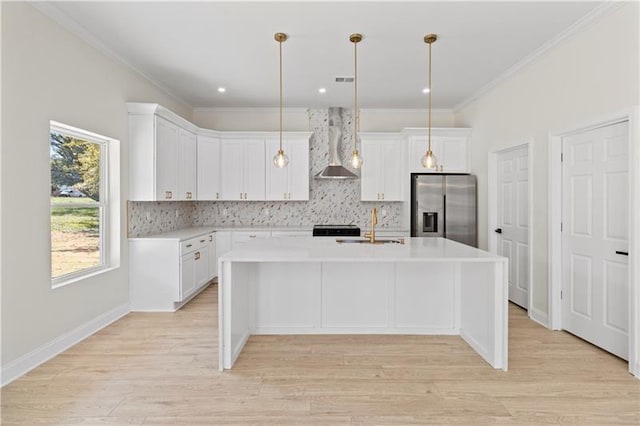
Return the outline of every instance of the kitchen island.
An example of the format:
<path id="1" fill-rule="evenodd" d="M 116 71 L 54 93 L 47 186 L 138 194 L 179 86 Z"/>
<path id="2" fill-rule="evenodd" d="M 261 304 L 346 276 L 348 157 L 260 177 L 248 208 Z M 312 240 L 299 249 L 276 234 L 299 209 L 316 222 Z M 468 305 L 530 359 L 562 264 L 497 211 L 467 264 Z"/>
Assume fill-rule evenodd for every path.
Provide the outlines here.
<path id="1" fill-rule="evenodd" d="M 219 258 L 219 370 L 231 369 L 251 334 L 394 334 L 417 335 L 459 335 L 484 359 L 494 368 L 507 370 L 508 305 L 507 259 L 475 248 L 442 238 L 405 238 L 403 244 L 338 243 L 335 238 L 277 237 L 249 242 Z"/>

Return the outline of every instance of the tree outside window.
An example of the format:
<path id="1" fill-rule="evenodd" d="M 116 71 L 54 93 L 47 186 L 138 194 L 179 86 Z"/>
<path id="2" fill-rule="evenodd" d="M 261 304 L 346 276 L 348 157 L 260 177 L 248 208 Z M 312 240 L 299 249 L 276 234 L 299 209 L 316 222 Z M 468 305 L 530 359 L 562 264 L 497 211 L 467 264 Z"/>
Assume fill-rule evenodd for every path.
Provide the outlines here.
<path id="1" fill-rule="evenodd" d="M 50 137 L 51 193 L 51 269 L 54 284 L 105 267 L 105 237 L 106 211 L 105 188 L 106 184 L 104 163 L 106 158 L 107 141 L 98 139 L 91 133 L 57 124 L 51 124 Z"/>

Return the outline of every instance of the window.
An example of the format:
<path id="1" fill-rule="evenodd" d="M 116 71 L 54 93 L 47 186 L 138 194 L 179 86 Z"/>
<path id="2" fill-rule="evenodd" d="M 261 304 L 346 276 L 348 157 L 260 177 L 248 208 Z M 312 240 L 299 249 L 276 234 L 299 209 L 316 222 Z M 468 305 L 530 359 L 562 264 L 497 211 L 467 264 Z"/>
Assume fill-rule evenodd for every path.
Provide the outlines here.
<path id="1" fill-rule="evenodd" d="M 65 283 L 107 268 L 109 264 L 108 248 L 109 218 L 108 158 L 111 139 L 55 122 L 51 122 L 50 133 L 50 154 L 51 176 L 50 200 L 51 240 L 51 272 L 53 285 Z"/>

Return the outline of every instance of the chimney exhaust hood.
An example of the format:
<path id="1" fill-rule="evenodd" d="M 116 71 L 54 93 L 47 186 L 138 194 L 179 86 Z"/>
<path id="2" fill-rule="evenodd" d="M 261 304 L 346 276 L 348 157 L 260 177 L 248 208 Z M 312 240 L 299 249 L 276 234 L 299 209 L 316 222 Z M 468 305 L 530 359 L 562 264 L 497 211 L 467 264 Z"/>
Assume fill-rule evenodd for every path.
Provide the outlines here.
<path id="1" fill-rule="evenodd" d="M 342 166 L 339 154 L 341 150 L 342 129 L 342 117 L 341 119 L 342 108 L 329 108 L 328 117 L 329 126 L 328 128 L 329 144 L 329 164 L 321 171 L 315 175 L 315 179 L 355 179 L 359 177 L 349 170 Z"/>

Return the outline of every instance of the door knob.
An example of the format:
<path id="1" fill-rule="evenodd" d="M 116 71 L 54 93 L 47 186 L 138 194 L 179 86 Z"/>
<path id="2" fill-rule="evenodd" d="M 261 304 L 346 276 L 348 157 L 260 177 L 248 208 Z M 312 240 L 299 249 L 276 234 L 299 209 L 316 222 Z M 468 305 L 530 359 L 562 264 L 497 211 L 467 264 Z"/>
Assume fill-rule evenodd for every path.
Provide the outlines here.
<path id="1" fill-rule="evenodd" d="M 502 228 L 498 228 L 493 231 L 496 233 L 501 234 L 502 232 Z"/>

